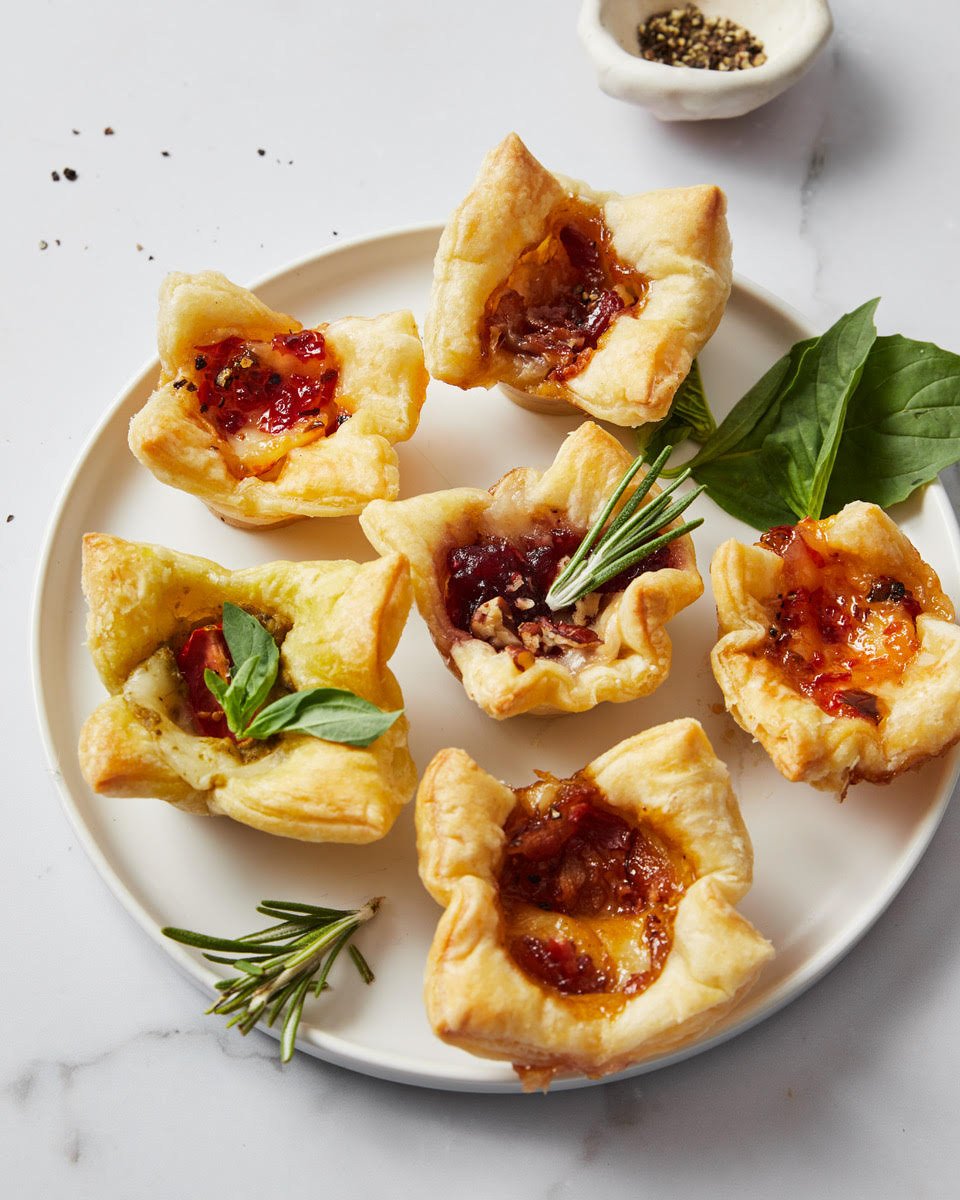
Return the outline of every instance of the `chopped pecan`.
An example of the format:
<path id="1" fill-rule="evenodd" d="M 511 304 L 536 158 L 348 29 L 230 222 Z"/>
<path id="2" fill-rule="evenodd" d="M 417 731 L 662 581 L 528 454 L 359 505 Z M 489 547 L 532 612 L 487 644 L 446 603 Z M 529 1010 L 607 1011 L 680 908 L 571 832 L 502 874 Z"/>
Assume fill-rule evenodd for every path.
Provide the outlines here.
<path id="1" fill-rule="evenodd" d="M 598 592 L 592 592 L 576 601 L 572 617 L 572 624 L 579 626 L 586 626 L 599 612 L 601 597 Z"/>
<path id="2" fill-rule="evenodd" d="M 533 653 L 544 653 L 554 649 L 561 650 L 599 643 L 601 639 L 594 630 L 541 616 L 538 620 L 521 623 L 518 631 L 524 646 Z"/>
<path id="3" fill-rule="evenodd" d="M 497 596 L 478 605 L 474 611 L 469 624 L 474 636 L 489 643 L 499 650 L 511 646 L 518 646 L 522 643 L 511 627 L 512 617 L 509 605 L 503 597 Z"/>
<path id="4" fill-rule="evenodd" d="M 528 651 L 536 655 L 542 651 L 543 645 L 539 620 L 521 623 L 518 630 L 523 645 Z"/>
<path id="5" fill-rule="evenodd" d="M 593 630 L 582 626 L 541 618 L 544 642 L 549 647 L 557 646 L 561 648 L 576 647 L 601 643 L 602 638 Z"/>
<path id="6" fill-rule="evenodd" d="M 522 671 L 526 670 L 533 666 L 535 661 L 535 655 L 529 650 L 522 646 L 511 646 L 506 647 L 507 654 L 510 655 L 517 670 Z"/>

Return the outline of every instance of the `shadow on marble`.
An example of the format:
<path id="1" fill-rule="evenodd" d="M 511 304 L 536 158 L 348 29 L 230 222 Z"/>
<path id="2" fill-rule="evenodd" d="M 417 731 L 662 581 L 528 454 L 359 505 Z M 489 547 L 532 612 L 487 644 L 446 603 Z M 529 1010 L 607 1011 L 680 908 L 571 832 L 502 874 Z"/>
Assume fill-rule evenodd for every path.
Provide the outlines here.
<path id="1" fill-rule="evenodd" d="M 721 172 L 742 181 L 744 177 L 794 169 L 796 162 L 807 163 L 802 187 L 809 192 L 827 169 L 845 175 L 862 170 L 864 159 L 895 154 L 897 141 L 905 132 L 894 117 L 895 95 L 881 87 L 877 73 L 848 46 L 833 46 L 792 90 L 752 113 L 729 120 L 663 124 L 641 111 L 634 116 L 643 140 L 664 141 L 696 156 L 704 165 L 705 174 Z"/>

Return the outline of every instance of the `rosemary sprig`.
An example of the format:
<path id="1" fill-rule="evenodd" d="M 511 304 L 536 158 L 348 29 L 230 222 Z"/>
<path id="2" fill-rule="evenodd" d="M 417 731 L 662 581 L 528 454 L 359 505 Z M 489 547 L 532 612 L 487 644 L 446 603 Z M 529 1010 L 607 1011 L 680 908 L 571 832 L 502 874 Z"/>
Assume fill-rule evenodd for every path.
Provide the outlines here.
<path id="1" fill-rule="evenodd" d="M 672 529 L 667 529 L 705 488 L 700 486 L 678 499 L 672 497 L 676 490 L 691 474 L 686 469 L 668 486 L 648 503 L 641 506 L 672 453 L 672 446 L 666 446 L 657 457 L 636 489 L 607 529 L 606 524 L 643 463 L 642 454 L 637 457 L 625 473 L 603 510 L 571 558 L 570 562 L 554 581 L 546 596 L 546 604 L 554 611 L 567 607 L 659 549 L 703 524 L 701 517 Z"/>
<path id="2" fill-rule="evenodd" d="M 241 973 L 215 984 L 221 996 L 206 1012 L 229 1016 L 227 1027 L 236 1026 L 246 1036 L 262 1017 L 271 1028 L 286 1009 L 280 1043 L 282 1063 L 291 1059 L 305 998 L 311 992 L 318 996 L 328 987 L 327 978 L 334 963 L 345 946 L 364 984 L 372 982 L 375 976 L 358 948 L 349 942 L 358 929 L 375 915 L 383 898 L 375 897 L 357 910 L 341 910 L 286 901 L 263 900 L 256 911 L 279 922 L 234 940 L 167 926 L 161 932 L 174 941 L 206 951 L 204 955 L 210 962 L 230 964 Z"/>

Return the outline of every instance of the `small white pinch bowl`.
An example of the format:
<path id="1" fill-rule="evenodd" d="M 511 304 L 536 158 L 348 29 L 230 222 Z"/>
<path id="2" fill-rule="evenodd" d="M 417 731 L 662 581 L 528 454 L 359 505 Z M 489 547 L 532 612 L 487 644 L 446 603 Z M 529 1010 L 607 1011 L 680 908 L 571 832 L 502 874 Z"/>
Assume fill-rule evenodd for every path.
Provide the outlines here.
<path id="1" fill-rule="evenodd" d="M 705 16 L 724 17 L 746 28 L 762 42 L 768 60 L 760 66 L 727 72 L 650 62 L 640 56 L 636 28 L 656 13 L 684 6 L 687 0 L 583 0 L 577 33 L 596 71 L 601 89 L 611 96 L 645 106 L 657 117 L 666 121 L 715 119 L 740 116 L 768 102 L 795 83 L 808 69 L 829 38 L 833 25 L 827 0 L 694 0 Z"/>

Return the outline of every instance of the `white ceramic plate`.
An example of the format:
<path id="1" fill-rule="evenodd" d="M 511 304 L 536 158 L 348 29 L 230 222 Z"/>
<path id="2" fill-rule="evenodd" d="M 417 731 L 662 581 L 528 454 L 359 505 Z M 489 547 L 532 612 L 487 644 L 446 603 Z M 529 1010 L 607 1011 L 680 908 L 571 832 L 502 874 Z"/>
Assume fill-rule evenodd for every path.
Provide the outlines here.
<path id="1" fill-rule="evenodd" d="M 364 989 L 345 959 L 335 970 L 333 991 L 305 1008 L 299 1044 L 303 1050 L 360 1072 L 420 1085 L 471 1091 L 517 1090 L 510 1066 L 486 1061 L 441 1044 L 428 1028 L 421 999 L 423 964 L 439 911 L 418 882 L 411 805 L 386 839 L 369 847 L 314 846 L 272 837 L 230 822 L 185 815 L 156 800 L 116 800 L 93 796 L 80 775 L 75 752 L 80 724 L 105 695 L 84 647 L 85 610 L 80 590 L 80 537 L 92 529 L 200 554 L 236 568 L 282 558 L 373 558 L 355 518 L 303 522 L 272 532 L 243 532 L 221 525 L 195 498 L 161 485 L 131 457 L 126 444 L 127 423 L 152 390 L 159 366 L 153 361 L 112 406 L 82 455 L 52 522 L 37 591 L 34 667 L 41 722 L 69 817 L 99 872 L 139 924 L 208 995 L 218 975 L 200 955 L 171 943 L 158 930 L 168 924 L 231 936 L 257 926 L 256 903 L 268 896 L 352 906 L 377 893 L 389 899 L 359 941 L 377 974 L 377 983 Z M 565 777 L 621 739 L 651 725 L 682 716 L 696 716 L 730 770 L 755 847 L 755 884 L 742 909 L 779 951 L 747 999 L 700 1043 L 634 1068 L 645 1072 L 716 1044 L 772 1013 L 815 981 L 849 949 L 884 909 L 913 869 L 938 824 L 958 773 L 955 753 L 885 788 L 857 785 L 842 806 L 828 795 L 783 781 L 760 749 L 726 716 L 707 661 L 716 633 L 709 583 L 705 596 L 671 624 L 674 670 L 654 696 L 573 716 L 495 722 L 476 708 L 443 666 L 415 609 L 391 665 L 404 689 L 414 757 L 421 771 L 440 747 L 462 746 L 488 769 L 516 786 L 529 783 L 536 767 Z M 433 381 L 414 441 L 399 447 L 404 496 L 461 485 L 486 487 L 515 465 L 547 466 L 578 416 L 544 416 L 522 410 L 495 391 L 462 392 Z M 272 276 L 256 289 L 266 302 L 309 323 L 349 313 L 369 314 L 409 306 L 422 318 L 439 229 L 431 227 L 388 234 L 329 250 Z M 788 346 L 811 331 L 775 299 L 740 281 L 719 330 L 701 358 L 708 395 L 721 415 Z M 953 596 L 960 595 L 960 538 L 945 492 L 934 485 L 895 514 Z M 702 498 L 694 509 L 707 519 L 694 538 L 703 574 L 717 545 L 733 534 L 752 542 L 756 535 Z M 583 1085 L 586 1079 L 558 1080 L 557 1088 Z"/>

